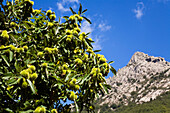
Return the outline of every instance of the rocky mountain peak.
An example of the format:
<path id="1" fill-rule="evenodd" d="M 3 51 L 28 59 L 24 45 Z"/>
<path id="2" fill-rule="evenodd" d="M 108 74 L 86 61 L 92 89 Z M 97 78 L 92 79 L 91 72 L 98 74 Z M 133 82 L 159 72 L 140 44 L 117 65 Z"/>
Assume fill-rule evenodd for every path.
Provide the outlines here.
<path id="1" fill-rule="evenodd" d="M 165 59 L 161 57 L 158 57 L 150 56 L 142 52 L 138 52 L 134 53 L 134 54 L 130 60 L 128 64 L 128 65 L 136 63 L 146 62 L 157 63 L 166 63 Z"/>
<path id="2" fill-rule="evenodd" d="M 113 104 L 123 104 L 128 105 L 129 102 L 134 102 L 138 104 L 156 99 L 156 97 L 170 90 L 170 62 L 165 61 L 165 59 L 160 57 L 158 57 L 150 56 L 142 52 L 136 52 L 132 57 L 127 65 L 121 69 L 119 69 L 116 76 L 111 77 L 106 80 L 108 84 L 112 87 L 108 94 L 101 99 L 100 105 L 107 104 L 110 106 Z"/>

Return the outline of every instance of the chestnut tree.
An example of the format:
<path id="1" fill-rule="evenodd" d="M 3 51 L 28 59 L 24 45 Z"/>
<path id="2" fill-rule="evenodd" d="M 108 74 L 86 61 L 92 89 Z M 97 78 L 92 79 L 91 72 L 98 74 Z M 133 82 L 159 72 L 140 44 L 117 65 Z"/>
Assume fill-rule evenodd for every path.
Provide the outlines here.
<path id="1" fill-rule="evenodd" d="M 41 9 L 33 9 L 34 2 L 29 0 L 19 0 L 11 1 L 5 0 L 0 0 L 0 112 L 16 112 L 25 113 L 30 112 L 41 113 L 50 112 L 55 113 L 59 112 L 68 113 L 75 110 L 75 112 L 80 112 L 84 109 L 90 112 L 94 111 L 93 101 L 100 95 L 107 93 L 109 86 L 106 82 L 105 78 L 108 74 L 110 69 L 115 75 L 116 71 L 110 64 L 113 62 L 108 62 L 104 56 L 105 55 L 97 54 L 100 50 L 94 50 L 92 44 L 94 42 L 91 38 L 87 38 L 90 33 L 81 32 L 81 25 L 82 21 L 87 21 L 91 24 L 90 20 L 85 17 L 84 14 L 87 10 L 86 8 L 83 12 L 81 4 L 77 14 L 71 7 L 70 9 L 73 15 L 69 16 L 64 16 L 65 21 L 61 23 L 60 19 L 56 19 L 55 13 L 50 10 L 44 11 Z M 69 99 L 72 102 L 68 102 Z"/>

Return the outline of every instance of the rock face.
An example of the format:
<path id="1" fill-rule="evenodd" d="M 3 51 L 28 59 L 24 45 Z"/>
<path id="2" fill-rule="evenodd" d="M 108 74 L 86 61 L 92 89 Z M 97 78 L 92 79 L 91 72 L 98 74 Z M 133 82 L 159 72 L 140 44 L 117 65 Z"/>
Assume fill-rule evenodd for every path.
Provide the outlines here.
<path id="1" fill-rule="evenodd" d="M 139 104 L 150 101 L 156 99 L 157 96 L 170 90 L 170 62 L 165 61 L 164 58 L 158 57 L 148 56 L 147 54 L 140 52 L 136 52 L 132 57 L 127 65 L 121 69 L 119 69 L 116 76 L 111 77 L 106 80 L 108 84 L 112 87 L 108 94 L 101 99 L 100 105 L 107 104 L 110 106 L 114 104 L 123 104 L 128 105 L 129 101 Z"/>

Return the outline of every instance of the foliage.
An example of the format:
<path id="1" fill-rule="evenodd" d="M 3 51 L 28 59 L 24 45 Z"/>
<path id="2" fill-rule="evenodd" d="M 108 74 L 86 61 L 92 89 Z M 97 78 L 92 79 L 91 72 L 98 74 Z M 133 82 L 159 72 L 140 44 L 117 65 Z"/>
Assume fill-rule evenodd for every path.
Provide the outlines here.
<path id="1" fill-rule="evenodd" d="M 153 100 L 149 102 L 141 104 L 136 104 L 131 102 L 128 106 L 118 105 L 114 104 L 110 106 L 110 107 L 109 109 L 108 104 L 106 107 L 106 104 L 102 106 L 100 106 L 96 103 L 95 106 L 99 106 L 100 107 L 96 107 L 97 109 L 95 110 L 96 112 L 100 110 L 101 113 L 169 113 L 170 111 L 170 92 L 165 92 L 167 93 L 160 95 L 162 96 L 157 97 L 157 99 L 155 100 Z M 114 111 L 110 109 L 111 108 L 115 110 Z"/>
<path id="2" fill-rule="evenodd" d="M 1 28 L 0 33 L 0 101 L 0 112 L 33 112 L 37 113 L 54 112 L 52 113 L 62 112 L 66 113 L 71 111 L 71 109 L 75 107 L 77 112 L 81 112 L 84 108 L 90 112 L 95 110 L 92 104 L 95 98 L 100 94 L 106 93 L 110 85 L 107 85 L 104 77 L 108 74 L 110 69 L 115 74 L 114 68 L 110 66 L 106 59 L 103 55 L 97 54 L 93 50 L 92 44 L 94 41 L 90 38 L 88 38 L 89 33 L 81 32 L 81 23 L 84 19 L 90 23 L 92 22 L 83 15 L 87 10 L 82 11 L 81 3 L 78 14 L 70 8 L 73 14 L 69 17 L 64 15 L 65 22 L 61 23 L 59 18 L 57 22 L 55 13 L 50 10 L 44 11 L 41 9 L 33 9 L 34 2 L 29 0 L 24 0 L 6 1 L 0 0 L 0 24 Z M 69 100 L 73 101 L 72 108 L 70 103 L 66 102 Z"/>
<path id="3" fill-rule="evenodd" d="M 112 113 L 169 113 L 170 111 L 170 92 L 168 92 L 158 97 L 157 99 L 150 102 L 145 103 L 137 105 L 138 104 L 131 103 L 127 106 L 123 106 L 119 108 L 114 112 Z"/>

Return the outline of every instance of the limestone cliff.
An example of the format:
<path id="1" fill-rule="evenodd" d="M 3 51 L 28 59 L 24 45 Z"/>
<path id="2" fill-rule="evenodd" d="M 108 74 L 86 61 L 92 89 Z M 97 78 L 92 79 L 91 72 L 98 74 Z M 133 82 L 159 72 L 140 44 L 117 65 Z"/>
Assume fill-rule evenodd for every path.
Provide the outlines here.
<path id="1" fill-rule="evenodd" d="M 99 104 L 101 105 L 106 104 L 110 105 L 115 104 L 123 104 L 128 105 L 129 101 L 134 102 L 138 104 L 152 100 L 156 99 L 157 96 L 170 90 L 170 62 L 165 61 L 165 59 L 160 57 L 153 57 L 141 52 L 136 52 L 132 57 L 127 65 L 121 69 L 119 69 L 116 76 L 111 77 L 107 79 L 107 83 L 112 87 L 108 94 L 103 97 L 100 99 Z"/>

